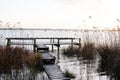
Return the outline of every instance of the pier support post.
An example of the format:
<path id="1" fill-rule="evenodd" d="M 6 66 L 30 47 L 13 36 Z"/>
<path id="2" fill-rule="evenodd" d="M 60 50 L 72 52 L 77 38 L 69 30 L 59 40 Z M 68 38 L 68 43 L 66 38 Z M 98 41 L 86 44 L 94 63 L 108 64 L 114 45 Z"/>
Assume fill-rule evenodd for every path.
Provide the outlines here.
<path id="1" fill-rule="evenodd" d="M 71 39 L 71 46 L 73 49 L 73 39 Z"/>
<path id="2" fill-rule="evenodd" d="M 33 47 L 35 53 L 36 51 L 36 39 L 34 39 L 34 42 Z"/>
<path id="3" fill-rule="evenodd" d="M 53 43 L 54 43 L 54 39 L 50 39 L 50 42 Z M 52 43 L 52 53 L 54 48 L 53 44 Z"/>
<path id="4" fill-rule="evenodd" d="M 60 58 L 59 51 L 60 53 L 59 46 L 60 48 L 59 38 L 58 40 L 58 44 L 57 48 L 58 46 L 58 51 L 57 55 L 58 61 Z"/>
<path id="5" fill-rule="evenodd" d="M 11 42 L 11 39 L 7 39 L 7 46 L 10 46 Z"/>
<path id="6" fill-rule="evenodd" d="M 81 48 L 81 38 L 79 38 L 79 48 Z"/>

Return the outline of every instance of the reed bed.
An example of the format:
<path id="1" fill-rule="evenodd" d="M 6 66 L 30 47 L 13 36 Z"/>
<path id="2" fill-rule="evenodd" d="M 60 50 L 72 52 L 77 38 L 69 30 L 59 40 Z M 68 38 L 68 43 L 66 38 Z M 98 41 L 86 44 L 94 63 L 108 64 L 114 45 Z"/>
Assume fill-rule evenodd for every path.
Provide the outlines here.
<path id="1" fill-rule="evenodd" d="M 95 59 L 95 54 L 96 56 L 95 52 L 95 48 L 94 43 L 90 42 L 85 42 L 83 46 L 80 48 L 76 46 L 69 46 L 68 48 L 64 49 L 63 50 L 62 54 L 65 56 L 69 57 L 67 58 L 72 57 L 78 57 L 78 60 L 81 56 L 84 60 L 91 60 Z"/>
<path id="2" fill-rule="evenodd" d="M 28 56 L 27 65 L 29 69 L 30 69 L 32 73 L 37 73 L 43 71 L 44 71 L 43 64 L 42 63 L 41 56 L 38 52 L 37 54 L 31 54 Z"/>
<path id="3" fill-rule="evenodd" d="M 80 57 L 81 53 L 79 48 L 76 46 L 70 46 L 68 47 L 63 49 L 62 54 L 67 57 L 69 58 L 70 57 Z"/>
<path id="4" fill-rule="evenodd" d="M 31 77 L 29 76 L 31 75 L 33 79 L 30 80 L 34 80 L 35 75 L 38 73 L 42 72 L 43 71 L 43 67 L 41 59 L 41 55 L 38 53 L 33 53 L 26 50 L 25 48 L 21 47 L 16 47 L 6 46 L 2 47 L 1 45 L 0 50 L 0 73 L 1 77 L 3 75 L 7 75 L 11 76 L 12 80 L 15 74 L 16 75 L 15 77 L 20 74 L 24 75 L 24 77 L 26 78 L 26 76 L 27 76 Z M 27 74 L 27 73 L 30 74 L 25 76 L 26 73 Z M 7 79 L 7 77 L 4 79 L 2 80 L 5 80 Z M 14 78 L 18 80 L 20 79 Z M 22 79 L 24 80 L 24 78 Z"/>
<path id="5" fill-rule="evenodd" d="M 82 58 L 85 60 L 94 60 L 96 56 L 96 50 L 95 52 L 96 49 L 94 43 L 88 41 L 87 43 L 86 41 L 81 49 Z"/>
<path id="6" fill-rule="evenodd" d="M 27 54 L 27 52 L 22 48 L 15 47 L 17 48 L 15 48 L 8 46 L 4 47 L 0 47 L 0 72 L 2 73 L 11 72 L 11 69 L 20 69 L 24 66 L 22 65 L 25 64 L 25 57 Z"/>
<path id="7" fill-rule="evenodd" d="M 97 37 L 96 39 L 95 37 L 93 42 L 91 38 L 90 40 L 90 35 L 84 35 L 88 37 L 84 38 L 84 41 L 81 47 L 82 48 L 78 48 L 75 46 L 76 47 L 72 46 L 74 47 L 71 46 L 66 49 L 63 50 L 63 55 L 67 56 L 68 57 L 73 57 L 77 56 L 78 57 L 82 57 L 83 60 L 87 60 L 89 62 L 91 60 L 96 60 L 96 58 L 100 57 L 99 65 L 98 68 L 98 72 L 106 72 L 106 76 L 107 75 L 111 76 L 111 80 L 113 79 L 116 80 L 120 80 L 120 33 L 118 30 L 117 32 L 113 31 L 106 31 L 105 35 L 101 34 L 102 35 L 98 37 L 96 34 L 95 36 L 97 36 Z M 94 41 L 97 41 L 97 43 L 95 42 Z M 100 39 L 102 41 L 99 41 Z M 99 32 L 98 34 L 100 34 Z M 107 39 L 106 37 L 107 35 Z M 98 38 L 99 40 L 97 40 Z"/>
<path id="8" fill-rule="evenodd" d="M 100 45 L 102 46 L 99 46 L 97 50 L 99 53 L 101 57 L 100 65 L 99 66 L 99 70 L 103 72 L 103 71 L 107 73 L 106 74 L 111 76 L 112 79 L 112 77 L 115 78 L 117 80 L 119 80 L 120 78 L 120 48 L 115 46 L 104 45 Z"/>

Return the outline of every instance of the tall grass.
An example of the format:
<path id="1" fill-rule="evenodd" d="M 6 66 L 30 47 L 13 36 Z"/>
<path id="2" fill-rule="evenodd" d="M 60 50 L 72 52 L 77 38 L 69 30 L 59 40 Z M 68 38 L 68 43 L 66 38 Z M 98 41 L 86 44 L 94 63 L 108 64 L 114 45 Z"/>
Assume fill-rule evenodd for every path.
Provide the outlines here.
<path id="1" fill-rule="evenodd" d="M 70 57 L 80 57 L 81 55 L 80 49 L 76 46 L 70 46 L 68 47 L 63 49 L 62 54 L 67 57 L 69 58 Z"/>
<path id="2" fill-rule="evenodd" d="M 33 72 L 31 73 L 35 73 L 40 72 L 44 70 L 41 58 L 41 56 L 38 52 L 37 54 L 30 54 L 28 57 L 27 64 L 28 68 Z"/>
<path id="3" fill-rule="evenodd" d="M 99 38 L 94 38 L 95 40 L 93 40 L 98 42 L 98 43 L 94 42 L 93 44 L 92 38 L 91 40 L 89 35 L 85 35 L 87 36 L 85 40 L 84 38 L 84 41 L 80 49 L 76 49 L 76 47 L 68 47 L 68 48 L 63 50 L 63 54 L 66 56 L 71 57 L 76 56 L 76 55 L 83 58 L 83 60 L 89 60 L 97 58 L 97 57 L 95 56 L 100 55 L 101 59 L 100 60 L 99 69 L 97 69 L 101 72 L 106 72 L 106 74 L 111 76 L 111 78 L 114 78 L 116 80 L 120 80 L 120 33 L 118 30 L 117 32 L 111 31 L 105 31 L 105 32 L 104 36 L 102 33 L 100 37 L 99 35 Z M 99 40 L 96 40 L 99 39 L 103 41 L 101 41 L 99 42 Z M 101 39 L 102 38 L 104 39 Z"/>
<path id="4" fill-rule="evenodd" d="M 85 42 L 81 50 L 81 52 L 83 59 L 87 60 L 91 60 L 95 59 L 96 54 L 95 50 L 96 50 L 94 43 L 87 41 L 89 42 Z"/>
<path id="5" fill-rule="evenodd" d="M 41 56 L 40 58 L 41 55 L 36 54 L 28 52 L 25 48 L 15 47 L 15 48 L 8 46 L 2 47 L 1 45 L 0 50 L 0 73 L 11 73 L 11 70 L 16 70 L 23 69 L 26 65 L 28 67 L 33 66 L 38 67 L 39 64 L 39 67 L 42 67 L 41 62 L 40 64 L 41 60 Z M 34 59 L 32 59 L 28 58 L 30 57 Z M 35 64 L 30 63 L 32 62 Z"/>
<path id="6" fill-rule="evenodd" d="M 4 72 L 2 73 L 6 72 L 5 73 L 10 71 L 12 69 L 19 69 L 23 67 L 23 64 L 25 64 L 25 58 L 27 55 L 27 51 L 24 50 L 26 49 L 15 47 L 17 48 L 9 47 L 11 46 L 8 46 L 4 47 L 0 47 L 0 72 Z"/>
<path id="7" fill-rule="evenodd" d="M 76 46 L 69 46 L 68 48 L 64 49 L 63 48 L 63 53 L 62 54 L 68 57 L 82 57 L 84 60 L 91 60 L 95 59 L 95 54 L 96 56 L 94 43 L 90 42 L 85 42 L 83 46 L 80 48 Z M 79 59 L 80 58 L 78 58 L 78 59 Z"/>
<path id="8" fill-rule="evenodd" d="M 105 71 L 107 75 L 109 75 L 113 77 L 118 80 L 120 79 L 120 48 L 113 46 L 106 45 L 102 45 L 97 48 L 99 49 L 97 49 L 101 57 L 101 59 L 99 67 L 100 69 L 98 70 L 102 71 Z"/>

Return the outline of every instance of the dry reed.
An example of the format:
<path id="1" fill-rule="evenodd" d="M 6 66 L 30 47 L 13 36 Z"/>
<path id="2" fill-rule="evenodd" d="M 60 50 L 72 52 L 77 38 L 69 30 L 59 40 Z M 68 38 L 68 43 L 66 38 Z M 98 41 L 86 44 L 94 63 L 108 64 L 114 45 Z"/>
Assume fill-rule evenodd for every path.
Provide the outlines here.
<path id="1" fill-rule="evenodd" d="M 1 45 L 0 50 L 0 73 L 11 73 L 11 70 L 14 69 L 15 69 L 15 70 L 24 68 L 26 66 L 28 66 L 28 67 L 32 65 L 33 66 L 38 67 L 39 64 L 39 67 L 42 67 L 41 62 L 41 56 L 40 58 L 41 55 L 28 52 L 25 48 L 15 47 L 15 48 L 8 46 L 2 47 Z M 29 59 L 30 55 L 32 59 L 33 57 L 34 59 L 33 60 Z M 29 65 L 28 64 L 28 63 L 32 63 Z M 33 61 L 34 64 L 32 64 Z"/>

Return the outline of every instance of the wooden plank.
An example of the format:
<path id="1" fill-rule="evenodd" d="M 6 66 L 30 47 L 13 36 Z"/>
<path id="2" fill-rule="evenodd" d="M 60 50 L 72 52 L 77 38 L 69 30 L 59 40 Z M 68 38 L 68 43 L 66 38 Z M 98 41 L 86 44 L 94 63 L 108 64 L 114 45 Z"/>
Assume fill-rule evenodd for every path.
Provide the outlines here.
<path id="1" fill-rule="evenodd" d="M 55 45 L 55 46 L 64 45 L 74 44 L 75 45 L 79 45 L 79 42 L 59 42 L 59 44 L 60 45 L 58 45 L 58 43 L 56 42 L 52 43 L 48 42 L 44 42 L 42 43 L 36 43 L 38 44 L 51 45 Z"/>
<path id="2" fill-rule="evenodd" d="M 11 42 L 10 45 L 33 45 L 35 43 L 32 42 Z M 46 42 L 42 42 L 44 43 L 36 43 L 38 45 L 42 44 L 43 45 L 53 45 L 58 46 L 58 44 L 58 43 L 53 42 L 55 43 Z M 60 42 L 59 44 L 62 45 L 69 45 L 70 44 L 79 45 L 79 43 L 77 42 L 72 42 L 74 43 L 68 42 Z"/>
<path id="3" fill-rule="evenodd" d="M 47 51 L 49 51 L 49 47 L 47 47 L 47 46 L 43 44 L 38 44 L 40 45 L 36 44 L 37 51 L 42 50 L 49 52 Z"/>
<path id="4" fill-rule="evenodd" d="M 27 38 L 19 37 L 15 38 L 11 37 L 5 39 L 9 39 L 20 40 L 24 39 L 22 40 L 28 40 L 41 39 L 80 39 L 78 38 L 72 38 L 66 37 L 68 38 L 60 37 L 40 37 L 42 38 L 35 37 L 37 38 L 31 37 Z"/>
<path id="5" fill-rule="evenodd" d="M 41 53 L 42 59 L 43 64 L 54 64 L 55 63 L 55 59 L 57 59 L 49 53 Z"/>
<path id="6" fill-rule="evenodd" d="M 49 48 L 47 46 L 43 44 L 38 44 L 40 45 L 36 44 L 36 47 L 39 48 Z"/>
<path id="7" fill-rule="evenodd" d="M 70 79 L 65 77 L 63 72 L 61 71 L 59 66 L 55 64 L 51 64 L 53 65 L 43 65 L 43 66 L 45 69 L 45 71 L 50 79 L 51 80 L 70 80 Z"/>
<path id="8" fill-rule="evenodd" d="M 53 59 L 56 58 L 49 53 L 41 53 L 42 59 Z"/>

